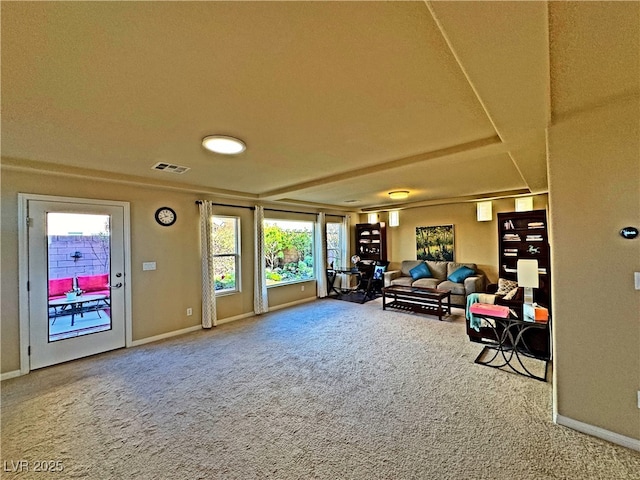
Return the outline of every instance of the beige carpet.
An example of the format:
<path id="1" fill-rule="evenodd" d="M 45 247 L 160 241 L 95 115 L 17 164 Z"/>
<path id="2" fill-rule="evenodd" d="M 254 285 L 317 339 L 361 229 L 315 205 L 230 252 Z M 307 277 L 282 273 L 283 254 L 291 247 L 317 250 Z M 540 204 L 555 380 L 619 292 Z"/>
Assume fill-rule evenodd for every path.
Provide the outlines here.
<path id="1" fill-rule="evenodd" d="M 2 478 L 190 479 L 640 479 L 640 457 L 638 453 L 551 423 L 551 385 L 472 363 L 482 347 L 467 340 L 461 315 L 442 322 L 428 316 L 382 311 L 379 299 L 362 305 L 327 299 L 169 340 L 43 369 L 2 383 L 2 459 L 5 468 L 12 461 L 60 460 L 66 469 L 61 473 L 2 473 Z"/>

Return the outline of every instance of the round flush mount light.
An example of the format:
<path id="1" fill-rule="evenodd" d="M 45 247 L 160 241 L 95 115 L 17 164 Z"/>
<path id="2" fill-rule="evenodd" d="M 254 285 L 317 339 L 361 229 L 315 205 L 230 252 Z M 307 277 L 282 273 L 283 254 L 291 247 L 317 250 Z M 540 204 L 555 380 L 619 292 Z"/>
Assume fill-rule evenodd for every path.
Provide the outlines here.
<path id="1" fill-rule="evenodd" d="M 395 191 L 389 192 L 389 197 L 394 200 L 399 200 L 408 198 L 409 194 L 409 191 L 403 190 L 398 190 L 400 191 Z"/>
<path id="2" fill-rule="evenodd" d="M 208 150 L 216 153 L 228 155 L 233 155 L 241 153 L 247 148 L 244 142 L 236 138 L 228 136 L 218 135 L 212 135 L 204 138 L 202 142 L 203 147 Z"/>

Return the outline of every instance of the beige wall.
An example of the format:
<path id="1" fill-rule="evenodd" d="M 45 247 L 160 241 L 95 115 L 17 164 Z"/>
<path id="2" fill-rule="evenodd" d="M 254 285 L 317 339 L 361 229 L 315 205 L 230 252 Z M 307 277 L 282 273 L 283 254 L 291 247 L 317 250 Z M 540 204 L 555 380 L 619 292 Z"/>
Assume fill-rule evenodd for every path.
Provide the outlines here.
<path id="1" fill-rule="evenodd" d="M 619 234 L 620 229 L 627 226 L 640 227 L 640 132 L 638 116 L 640 103 L 637 97 L 606 108 L 602 108 L 558 122 L 549 129 L 549 165 L 553 276 L 555 357 L 554 362 L 557 413 L 562 416 L 599 427 L 635 439 L 640 439 L 640 411 L 637 405 L 637 393 L 640 389 L 640 291 L 634 290 L 633 271 L 640 271 L 640 238 L 625 240 Z"/>
<path id="2" fill-rule="evenodd" d="M 512 198 L 496 200 L 492 201 L 493 220 L 486 222 L 478 222 L 476 218 L 476 203 L 472 202 L 406 209 L 400 212 L 400 227 L 387 227 L 388 249 L 388 258 L 391 262 L 390 269 L 399 268 L 401 260 L 416 259 L 416 227 L 454 224 L 454 238 L 455 260 L 459 262 L 476 263 L 480 269 L 486 273 L 488 281 L 495 283 L 498 277 L 498 241 L 497 212 L 514 212 L 516 201 Z M 547 209 L 547 195 L 535 195 L 534 200 L 534 209 Z M 381 221 L 387 222 L 386 213 L 380 213 Z M 366 215 L 362 215 L 360 222 L 366 222 Z"/>
<path id="3" fill-rule="evenodd" d="M 123 201 L 131 203 L 131 254 L 132 270 L 129 277 L 132 289 L 132 324 L 133 340 L 139 340 L 199 325 L 201 310 L 198 208 L 195 204 L 200 195 L 169 190 L 126 185 L 97 180 L 91 180 L 3 169 L 1 181 L 1 294 L 0 329 L 1 340 L 0 373 L 19 370 L 18 257 L 17 193 L 25 193 Z M 216 213 L 241 216 L 242 233 L 242 293 L 219 297 L 217 304 L 218 319 L 223 319 L 253 313 L 253 214 L 250 209 L 224 207 Z M 306 282 L 304 293 L 299 284 L 269 289 L 269 303 L 272 307 L 315 297 L 315 282 Z M 173 227 L 161 227 L 154 220 L 155 209 L 167 205 L 176 211 L 178 219 Z M 142 262 L 155 261 L 158 268 L 154 271 L 142 271 Z M 193 316 L 186 317 L 187 307 L 193 308 Z"/>

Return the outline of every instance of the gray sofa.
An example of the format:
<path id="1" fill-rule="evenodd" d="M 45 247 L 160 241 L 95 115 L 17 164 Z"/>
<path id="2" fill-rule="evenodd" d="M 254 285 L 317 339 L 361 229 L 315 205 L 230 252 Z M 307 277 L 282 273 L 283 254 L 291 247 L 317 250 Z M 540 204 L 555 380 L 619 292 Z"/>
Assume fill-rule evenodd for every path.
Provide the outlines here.
<path id="1" fill-rule="evenodd" d="M 476 264 L 468 263 L 460 263 L 444 261 L 416 260 L 406 260 L 402 262 L 400 270 L 392 270 L 384 273 L 384 287 L 395 285 L 410 286 L 445 289 L 451 291 L 451 304 L 466 307 L 466 298 L 469 294 L 477 292 L 485 292 L 486 276 L 478 269 Z M 466 267 L 476 272 L 459 283 L 449 281 L 447 278 L 453 273 L 461 267 Z M 421 278 L 414 280 L 410 272 L 415 267 L 424 262 L 431 274 L 431 277 Z"/>

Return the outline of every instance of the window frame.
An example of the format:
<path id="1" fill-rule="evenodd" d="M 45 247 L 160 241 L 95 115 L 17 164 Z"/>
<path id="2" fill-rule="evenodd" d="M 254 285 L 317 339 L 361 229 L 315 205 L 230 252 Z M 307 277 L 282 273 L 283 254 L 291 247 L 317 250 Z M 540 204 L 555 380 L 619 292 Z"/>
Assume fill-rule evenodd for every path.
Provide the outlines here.
<path id="1" fill-rule="evenodd" d="M 225 253 L 219 254 L 214 251 L 211 252 L 212 257 L 215 265 L 216 258 L 221 258 L 234 257 L 235 259 L 234 265 L 235 271 L 235 287 L 217 290 L 215 287 L 215 275 L 213 280 L 214 284 L 214 292 L 216 296 L 222 296 L 240 293 L 242 292 L 241 283 L 241 219 L 239 216 L 214 214 L 211 218 L 212 226 L 212 230 L 213 230 L 216 218 L 226 220 L 231 219 L 235 221 L 235 230 L 234 234 L 235 244 L 235 253 Z M 212 245 L 212 250 L 215 248 Z"/>
<path id="2" fill-rule="evenodd" d="M 347 246 L 347 239 L 348 237 L 344 222 L 334 221 L 327 220 L 326 223 L 325 242 L 326 240 L 326 250 L 325 254 L 327 258 L 327 267 L 331 267 L 331 263 L 329 252 L 330 248 L 329 235 L 329 225 L 336 226 L 338 235 L 337 244 L 337 263 L 334 262 L 333 268 L 344 268 L 348 265 L 347 260 L 348 253 Z"/>
<path id="3" fill-rule="evenodd" d="M 273 218 L 264 218 L 263 225 L 263 236 L 266 235 L 266 230 L 269 225 L 267 224 L 290 223 L 297 223 L 310 225 L 310 232 L 309 232 L 311 243 L 310 254 L 313 262 L 312 271 L 312 276 L 308 278 L 299 278 L 288 280 L 273 281 L 267 277 L 268 273 L 268 269 L 266 261 L 266 256 L 263 258 L 265 274 L 265 281 L 269 290 L 269 288 L 306 282 L 316 281 L 317 279 L 316 267 L 315 266 L 317 261 L 316 254 L 315 236 L 316 222 L 311 220 L 299 219 L 277 218 Z"/>

